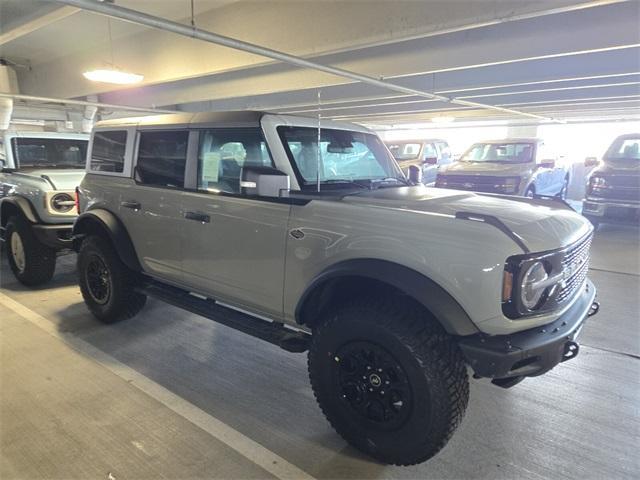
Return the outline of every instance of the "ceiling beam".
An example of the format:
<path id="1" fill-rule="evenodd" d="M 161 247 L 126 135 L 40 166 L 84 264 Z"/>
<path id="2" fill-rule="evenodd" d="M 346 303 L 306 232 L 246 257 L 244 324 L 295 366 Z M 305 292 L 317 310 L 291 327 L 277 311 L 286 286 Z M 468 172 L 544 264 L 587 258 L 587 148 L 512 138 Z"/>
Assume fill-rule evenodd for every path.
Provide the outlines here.
<path id="1" fill-rule="evenodd" d="M 122 7 L 111 4 L 98 2 L 91 0 L 55 0 L 61 3 L 130 22 L 136 24 L 158 29 L 243 51 L 300 67 L 319 71 L 358 82 L 394 91 L 459 105 L 472 106 L 492 110 L 496 110 L 518 116 L 523 116 L 545 121 L 562 122 L 555 119 L 516 110 L 438 95 L 426 91 L 409 88 L 372 77 L 347 70 L 318 63 L 296 56 L 200 29 L 194 26 L 189 26 Z"/>
<path id="2" fill-rule="evenodd" d="M 61 20 L 77 13 L 81 11 L 81 9 L 69 6 L 63 6 L 43 15 L 30 20 L 7 31 L 0 33 L 0 46 L 24 36 Z"/>

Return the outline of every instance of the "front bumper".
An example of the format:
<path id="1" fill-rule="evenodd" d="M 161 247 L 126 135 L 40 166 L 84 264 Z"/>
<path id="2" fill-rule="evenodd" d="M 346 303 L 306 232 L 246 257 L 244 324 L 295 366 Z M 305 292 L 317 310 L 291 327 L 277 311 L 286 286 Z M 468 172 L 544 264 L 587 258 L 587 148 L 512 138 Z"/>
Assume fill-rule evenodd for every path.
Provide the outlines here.
<path id="1" fill-rule="evenodd" d="M 596 287 L 587 279 L 579 297 L 569 309 L 555 321 L 549 324 L 509 335 L 488 336 L 483 333 L 461 338 L 459 344 L 463 354 L 477 376 L 495 379 L 521 378 L 541 375 L 552 369 L 559 363 L 574 358 L 577 354 L 580 346 L 575 342 L 587 318 L 597 313 L 599 307 L 595 301 Z"/>
<path id="2" fill-rule="evenodd" d="M 605 218 L 623 221 L 636 221 L 640 220 L 640 203 L 636 202 L 628 202 L 588 198 L 583 201 L 582 213 L 588 216 Z"/>
<path id="3" fill-rule="evenodd" d="M 32 227 L 34 234 L 38 240 L 41 243 L 57 250 L 68 249 L 72 249 L 72 224 L 34 224 Z"/>

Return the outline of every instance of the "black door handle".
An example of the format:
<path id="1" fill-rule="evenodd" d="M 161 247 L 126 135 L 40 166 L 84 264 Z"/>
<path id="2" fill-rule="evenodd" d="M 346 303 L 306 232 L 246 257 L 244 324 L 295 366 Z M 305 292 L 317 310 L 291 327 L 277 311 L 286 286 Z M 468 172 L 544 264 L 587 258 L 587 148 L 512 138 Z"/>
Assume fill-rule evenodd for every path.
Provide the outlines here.
<path id="1" fill-rule="evenodd" d="M 141 209 L 141 205 L 139 202 L 135 201 L 122 201 L 120 204 L 122 207 L 137 210 Z"/>
<path id="2" fill-rule="evenodd" d="M 186 212 L 185 215 L 184 215 L 186 219 L 197 221 L 204 223 L 209 223 L 210 221 L 210 217 L 209 215 L 197 212 Z"/>

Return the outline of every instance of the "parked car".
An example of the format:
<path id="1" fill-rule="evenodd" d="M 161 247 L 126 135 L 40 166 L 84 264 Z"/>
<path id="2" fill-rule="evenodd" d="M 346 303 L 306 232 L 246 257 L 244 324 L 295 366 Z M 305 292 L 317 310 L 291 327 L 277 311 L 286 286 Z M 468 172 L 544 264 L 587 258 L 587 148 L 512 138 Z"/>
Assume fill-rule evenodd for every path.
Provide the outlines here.
<path id="1" fill-rule="evenodd" d="M 553 196 L 565 199 L 570 179 L 569 169 L 557 156 L 549 153 L 542 140 L 537 138 L 521 139 L 512 138 L 478 143 L 474 144 L 452 165 L 439 169 L 435 187 L 524 196 L 531 198 L 535 196 Z"/>
<path id="2" fill-rule="evenodd" d="M 320 130 L 315 119 L 253 112 L 184 114 L 98 123 L 92 135 L 87 173 L 78 190 L 81 213 L 74 225 L 74 243 L 77 250 L 79 284 L 86 306 L 101 322 L 116 322 L 136 315 L 149 295 L 295 352 L 309 351 L 308 367 L 313 391 L 328 421 L 350 444 L 383 462 L 404 465 L 425 461 L 442 449 L 461 421 L 469 399 L 468 369 L 502 387 L 512 386 L 526 377 L 540 375 L 579 353 L 576 339 L 587 317 L 597 313 L 596 287 L 586 278 L 593 227 L 588 220 L 558 202 L 433 189 L 409 183 L 380 139 L 365 127 L 323 120 Z M 236 143 L 233 156 L 224 154 Z"/>
<path id="3" fill-rule="evenodd" d="M 436 180 L 437 171 L 440 166 L 449 164 L 453 162 L 451 151 L 448 144 L 445 140 L 437 139 L 429 139 L 425 140 L 406 140 L 394 142 L 386 142 L 386 144 L 392 154 L 405 174 L 409 175 L 409 167 L 414 165 L 418 167 L 422 170 L 422 182 L 427 185 L 433 185 Z"/>
<path id="4" fill-rule="evenodd" d="M 583 203 L 583 214 L 596 226 L 602 222 L 632 222 L 637 223 L 640 219 L 640 134 L 629 134 L 617 137 L 603 156 L 602 163 L 598 163 L 596 159 L 590 158 L 585 161 L 586 167 L 595 166 L 587 178 L 586 197 Z"/>
<path id="5" fill-rule="evenodd" d="M 24 132 L 6 131 L 0 139 L 0 237 L 5 243 L 9 265 L 15 276 L 22 283 L 29 286 L 40 285 L 50 280 L 54 274 L 57 254 L 71 249 L 71 228 L 77 214 L 75 205 L 74 190 L 83 177 L 89 136 L 85 134 L 37 132 Z"/>

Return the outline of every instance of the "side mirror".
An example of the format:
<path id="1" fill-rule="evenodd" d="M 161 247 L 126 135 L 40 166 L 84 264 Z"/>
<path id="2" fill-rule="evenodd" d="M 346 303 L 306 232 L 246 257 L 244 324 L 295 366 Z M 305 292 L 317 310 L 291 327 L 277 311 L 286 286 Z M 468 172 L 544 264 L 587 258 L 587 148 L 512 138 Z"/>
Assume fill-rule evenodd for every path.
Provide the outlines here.
<path id="1" fill-rule="evenodd" d="M 438 160 L 437 157 L 426 157 L 423 163 L 426 164 L 432 165 L 436 165 Z"/>
<path id="2" fill-rule="evenodd" d="M 597 165 L 598 163 L 598 159 L 595 157 L 586 157 L 584 163 L 585 167 L 592 167 Z"/>
<path id="3" fill-rule="evenodd" d="M 556 164 L 555 160 L 551 159 L 544 159 L 546 160 L 542 160 L 539 164 L 540 167 L 545 168 L 555 168 Z"/>
<path id="4" fill-rule="evenodd" d="M 408 170 L 409 170 L 409 174 L 408 177 L 411 183 L 415 185 L 418 185 L 422 183 L 422 169 L 415 165 L 411 165 Z"/>
<path id="5" fill-rule="evenodd" d="M 288 175 L 272 167 L 247 166 L 242 168 L 240 179 L 240 188 L 242 194 L 250 196 L 256 196 L 280 198 L 289 196 L 290 186 L 290 179 Z"/>

